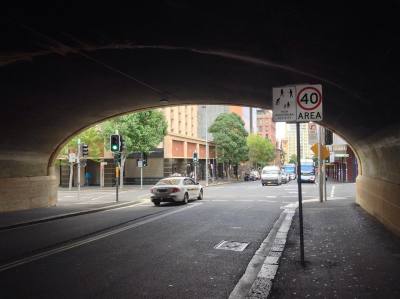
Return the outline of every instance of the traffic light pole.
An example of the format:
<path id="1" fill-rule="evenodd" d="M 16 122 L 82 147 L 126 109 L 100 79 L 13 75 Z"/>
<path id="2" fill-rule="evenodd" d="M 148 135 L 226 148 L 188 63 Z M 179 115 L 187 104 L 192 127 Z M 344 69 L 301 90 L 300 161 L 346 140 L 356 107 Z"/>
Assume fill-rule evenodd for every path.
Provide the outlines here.
<path id="1" fill-rule="evenodd" d="M 78 191 L 77 196 L 79 201 L 80 197 L 80 178 L 81 174 L 80 170 L 81 166 L 80 160 L 81 152 L 80 154 L 81 149 L 81 145 L 80 138 L 78 138 L 77 144 L 78 142 L 77 159 L 77 185 Z"/>
<path id="2" fill-rule="evenodd" d="M 119 200 L 118 196 L 119 190 L 119 170 L 118 159 L 115 159 L 116 165 L 115 172 L 116 170 L 116 202 L 120 201 Z"/>
<path id="3" fill-rule="evenodd" d="M 143 160 L 142 163 L 142 167 L 140 168 L 141 174 L 141 189 L 143 189 Z"/>

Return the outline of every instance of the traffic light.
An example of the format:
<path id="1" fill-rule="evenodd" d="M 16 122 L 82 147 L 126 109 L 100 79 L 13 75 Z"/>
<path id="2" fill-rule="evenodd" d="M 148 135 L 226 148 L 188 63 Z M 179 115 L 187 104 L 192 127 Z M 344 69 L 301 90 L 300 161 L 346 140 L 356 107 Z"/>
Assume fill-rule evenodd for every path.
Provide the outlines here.
<path id="1" fill-rule="evenodd" d="M 325 144 L 328 145 L 332 145 L 333 143 L 333 132 L 331 130 L 327 129 L 325 129 Z"/>
<path id="2" fill-rule="evenodd" d="M 143 164 L 142 163 L 143 167 L 144 167 L 148 165 L 147 158 L 147 154 L 143 152 L 142 154 L 142 158 Z"/>
<path id="3" fill-rule="evenodd" d="M 118 152 L 120 151 L 121 143 L 121 136 L 117 134 L 115 134 L 110 136 L 110 147 L 112 152 Z"/>
<path id="4" fill-rule="evenodd" d="M 126 145 L 124 140 L 122 136 L 120 136 L 120 150 L 118 151 L 122 152 L 125 148 Z"/>
<path id="5" fill-rule="evenodd" d="M 197 152 L 194 152 L 193 155 L 193 162 L 198 162 L 198 156 Z"/>
<path id="6" fill-rule="evenodd" d="M 83 143 L 82 145 L 81 143 L 81 149 L 82 157 L 86 158 L 87 156 L 88 158 L 88 145 Z"/>

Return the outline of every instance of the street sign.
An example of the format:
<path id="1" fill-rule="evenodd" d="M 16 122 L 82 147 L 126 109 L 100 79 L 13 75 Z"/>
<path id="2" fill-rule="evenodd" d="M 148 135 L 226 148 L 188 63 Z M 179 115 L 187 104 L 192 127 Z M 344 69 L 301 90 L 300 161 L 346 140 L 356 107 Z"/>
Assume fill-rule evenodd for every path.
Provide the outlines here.
<path id="1" fill-rule="evenodd" d="M 322 151 L 321 149 L 322 155 L 322 159 L 326 159 L 330 157 L 330 153 L 328 148 L 324 145 L 320 145 L 322 146 Z M 316 156 L 318 156 L 318 143 L 315 143 L 311 148 L 311 149 Z"/>
<path id="2" fill-rule="evenodd" d="M 142 160 L 138 160 L 137 163 L 137 167 L 141 168 L 142 166 L 143 168 L 143 161 Z"/>
<path id="3" fill-rule="evenodd" d="M 296 92 L 297 114 L 296 121 L 299 122 L 320 121 L 323 119 L 322 110 L 322 85 L 319 84 L 315 85 L 296 85 Z"/>
<path id="4" fill-rule="evenodd" d="M 310 122 L 309 124 L 308 122 L 308 144 L 310 145 L 314 145 L 312 144 L 318 143 L 317 129 L 317 125 L 314 123 Z"/>
<path id="5" fill-rule="evenodd" d="M 69 163 L 74 163 L 76 160 L 76 154 L 74 153 L 69 153 Z"/>
<path id="6" fill-rule="evenodd" d="M 273 88 L 273 93 L 272 97 L 273 105 L 273 122 L 292 122 L 296 121 L 296 97 L 295 90 L 296 90 L 294 86 L 285 86 L 281 87 Z"/>

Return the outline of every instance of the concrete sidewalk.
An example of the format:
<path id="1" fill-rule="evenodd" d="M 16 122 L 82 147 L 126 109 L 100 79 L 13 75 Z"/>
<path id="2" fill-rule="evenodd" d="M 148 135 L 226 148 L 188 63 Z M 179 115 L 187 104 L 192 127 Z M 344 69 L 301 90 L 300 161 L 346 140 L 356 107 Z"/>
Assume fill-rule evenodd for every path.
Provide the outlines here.
<path id="1" fill-rule="evenodd" d="M 305 268 L 300 263 L 298 212 L 294 217 L 284 252 L 280 261 L 277 274 L 273 280 L 272 288 L 268 298 L 400 298 L 400 238 L 385 229 L 383 225 L 355 204 L 354 199 L 341 199 L 329 201 L 325 203 L 305 203 L 303 210 L 304 218 Z"/>

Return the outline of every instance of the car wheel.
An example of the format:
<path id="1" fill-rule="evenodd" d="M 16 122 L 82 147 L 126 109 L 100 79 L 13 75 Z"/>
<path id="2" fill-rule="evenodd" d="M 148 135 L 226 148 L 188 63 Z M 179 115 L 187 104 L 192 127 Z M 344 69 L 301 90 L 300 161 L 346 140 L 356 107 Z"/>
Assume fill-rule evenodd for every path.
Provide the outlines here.
<path id="1" fill-rule="evenodd" d="M 153 202 L 155 206 L 160 206 L 160 201 L 155 201 Z"/>
<path id="2" fill-rule="evenodd" d="M 185 193 L 184 198 L 182 203 L 185 204 L 187 204 L 189 200 L 189 198 L 188 193 Z"/>
<path id="3" fill-rule="evenodd" d="M 203 191 L 201 188 L 199 195 L 197 199 L 200 200 L 204 199 L 203 198 Z"/>

